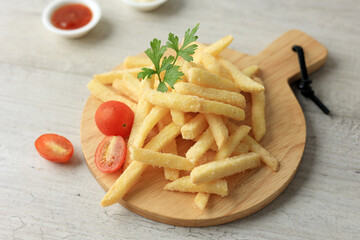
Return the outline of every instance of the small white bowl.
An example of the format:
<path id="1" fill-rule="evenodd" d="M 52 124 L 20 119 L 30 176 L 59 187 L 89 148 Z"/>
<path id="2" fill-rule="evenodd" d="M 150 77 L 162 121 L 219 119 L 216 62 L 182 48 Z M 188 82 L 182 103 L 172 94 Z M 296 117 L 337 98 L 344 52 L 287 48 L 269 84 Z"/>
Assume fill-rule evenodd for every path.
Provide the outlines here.
<path id="1" fill-rule="evenodd" d="M 95 0 L 57 0 L 53 1 L 47 5 L 42 14 L 42 21 L 45 27 L 50 31 L 58 35 L 68 38 L 78 38 L 83 36 L 89 32 L 99 21 L 101 17 L 101 8 Z M 82 27 L 77 29 L 70 30 L 66 30 L 60 29 L 54 26 L 51 21 L 52 14 L 60 7 L 67 4 L 82 4 L 86 6 L 91 10 L 92 14 L 92 18 L 89 23 Z"/>
<path id="2" fill-rule="evenodd" d="M 138 2 L 134 0 L 122 0 L 122 1 L 130 6 L 135 9 L 139 11 L 151 11 L 156 9 L 166 2 L 168 1 L 166 0 L 155 0 L 148 2 Z"/>

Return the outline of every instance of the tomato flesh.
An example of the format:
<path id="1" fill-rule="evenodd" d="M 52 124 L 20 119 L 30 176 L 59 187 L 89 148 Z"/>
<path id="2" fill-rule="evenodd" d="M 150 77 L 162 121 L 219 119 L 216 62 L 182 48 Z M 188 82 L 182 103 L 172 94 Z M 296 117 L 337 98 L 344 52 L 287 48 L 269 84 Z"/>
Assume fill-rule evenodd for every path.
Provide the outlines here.
<path id="1" fill-rule="evenodd" d="M 44 158 L 50 161 L 55 162 L 68 162 L 72 156 L 74 151 L 74 149 L 72 143 L 67 139 L 66 138 L 56 134 L 42 134 L 35 142 L 35 147 L 39 154 Z"/>
<path id="2" fill-rule="evenodd" d="M 104 138 L 97 148 L 95 155 L 95 164 L 99 171 L 106 173 L 112 173 L 118 171 L 124 163 L 126 152 L 126 144 L 124 140 L 121 136 L 109 136 Z"/>
<path id="3" fill-rule="evenodd" d="M 125 104 L 121 102 L 115 101 L 109 101 L 101 104 L 98 108 L 95 114 L 95 121 L 98 128 L 104 135 L 109 136 L 121 136 L 124 138 L 128 137 L 131 131 L 132 126 L 134 118 L 134 114 L 132 110 Z"/>

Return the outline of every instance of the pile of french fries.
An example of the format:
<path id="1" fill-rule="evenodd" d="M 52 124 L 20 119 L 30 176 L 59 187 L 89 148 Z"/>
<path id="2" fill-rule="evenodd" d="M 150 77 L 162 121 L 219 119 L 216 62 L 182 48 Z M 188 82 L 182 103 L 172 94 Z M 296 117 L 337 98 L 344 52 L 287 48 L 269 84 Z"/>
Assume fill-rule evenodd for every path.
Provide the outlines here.
<path id="1" fill-rule="evenodd" d="M 262 160 L 272 171 L 279 171 L 279 162 L 265 149 L 258 143 L 266 132 L 264 84 L 257 76 L 260 67 L 254 65 L 241 70 L 229 61 L 220 57 L 219 53 L 225 49 L 233 40 L 233 36 L 227 36 L 208 46 L 200 44 L 198 49 L 195 53 L 193 63 L 182 60 L 178 62 L 184 75 L 166 94 L 155 90 L 160 82 L 156 78 L 140 80 L 136 77 L 143 67 L 148 67 L 152 65 L 151 61 L 146 57 L 127 57 L 123 65 L 125 69 L 96 75 L 88 85 L 89 90 L 94 96 L 103 101 L 117 100 L 126 103 L 135 113 L 134 123 L 127 144 L 128 149 L 124 166 L 124 171 L 101 201 L 101 206 L 108 206 L 120 201 L 125 195 L 136 183 L 148 166 L 155 166 L 164 168 L 164 178 L 171 181 L 164 186 L 164 190 L 197 193 L 194 202 L 197 207 L 201 209 L 205 208 L 211 194 L 215 194 L 225 197 L 229 194 L 226 177 L 251 169 L 259 167 Z M 251 97 L 251 127 L 241 123 L 245 118 L 246 99 L 241 92 L 249 93 Z M 178 144 L 182 139 L 193 142 L 191 147 L 182 156 L 178 155 Z M 251 130 L 253 137 L 249 136 Z"/>

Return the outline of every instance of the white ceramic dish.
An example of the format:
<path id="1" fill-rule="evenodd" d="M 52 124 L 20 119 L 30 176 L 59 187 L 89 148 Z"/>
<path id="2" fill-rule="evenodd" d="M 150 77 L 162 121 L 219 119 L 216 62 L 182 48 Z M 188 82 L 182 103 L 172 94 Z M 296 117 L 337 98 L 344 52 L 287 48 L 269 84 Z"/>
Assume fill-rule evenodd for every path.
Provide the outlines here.
<path id="1" fill-rule="evenodd" d="M 68 38 L 78 38 L 83 36 L 89 32 L 99 21 L 101 17 L 101 9 L 98 3 L 94 0 L 57 0 L 53 1 L 47 5 L 42 14 L 42 21 L 45 27 L 50 31 L 58 35 Z M 92 18 L 90 22 L 84 26 L 80 28 L 72 30 L 63 30 L 55 27 L 51 22 L 51 17 L 55 10 L 62 6 L 66 4 L 72 4 L 77 3 L 82 4 L 86 6 L 91 10 L 92 14 Z"/>
<path id="2" fill-rule="evenodd" d="M 166 2 L 168 1 L 166 0 L 156 0 L 148 2 L 138 2 L 134 0 L 121 0 L 125 3 L 135 9 L 139 11 L 151 11 L 156 9 Z"/>

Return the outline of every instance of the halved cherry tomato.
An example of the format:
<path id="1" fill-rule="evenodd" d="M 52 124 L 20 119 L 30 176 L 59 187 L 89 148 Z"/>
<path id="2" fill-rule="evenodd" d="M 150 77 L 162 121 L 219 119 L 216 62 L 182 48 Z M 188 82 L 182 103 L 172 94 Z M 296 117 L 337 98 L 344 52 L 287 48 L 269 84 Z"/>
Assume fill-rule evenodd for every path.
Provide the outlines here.
<path id="1" fill-rule="evenodd" d="M 102 133 L 107 136 L 121 136 L 125 138 L 129 136 L 132 126 L 134 118 L 134 114 L 132 110 L 125 104 L 121 102 L 115 101 L 109 101 L 101 104 L 98 108 L 95 114 L 95 121 L 97 126 Z"/>
<path id="2" fill-rule="evenodd" d="M 66 138 L 56 134 L 43 134 L 35 141 L 35 145 L 36 149 L 41 156 L 46 159 L 50 161 L 57 162 L 68 162 L 72 156 L 74 151 L 74 149 L 72 143 L 67 139 Z"/>
<path id="3" fill-rule="evenodd" d="M 102 141 L 97 148 L 95 155 L 95 164 L 99 171 L 106 173 L 111 173 L 115 172 L 120 169 L 124 162 L 126 153 L 126 144 L 124 140 L 121 136 L 106 136 Z"/>

